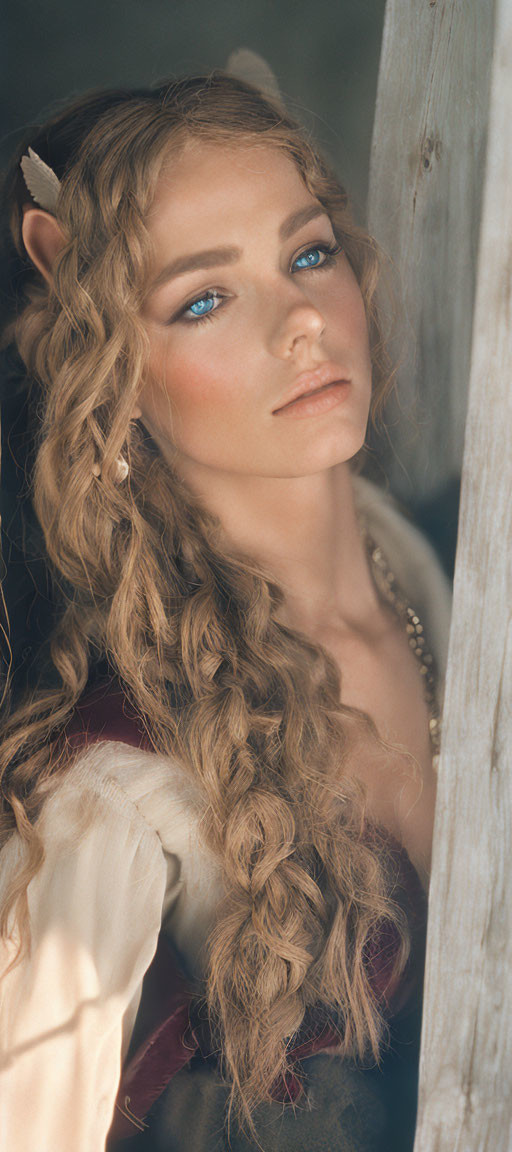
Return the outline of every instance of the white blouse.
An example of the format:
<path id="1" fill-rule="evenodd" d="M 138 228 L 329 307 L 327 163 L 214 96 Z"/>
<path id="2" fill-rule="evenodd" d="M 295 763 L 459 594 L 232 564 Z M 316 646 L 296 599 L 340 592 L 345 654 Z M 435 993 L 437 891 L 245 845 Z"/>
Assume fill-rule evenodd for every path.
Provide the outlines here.
<path id="1" fill-rule="evenodd" d="M 67 773 L 49 787 L 38 825 L 45 847 L 45 862 L 28 887 L 31 951 L 8 971 L 18 940 L 0 941 L 0 1147 L 13 1152 L 104 1152 L 120 1078 L 141 995 L 142 979 L 153 957 L 161 927 L 170 936 L 189 975 L 202 975 L 205 963 L 205 943 L 222 890 L 219 866 L 197 834 L 204 803 L 196 786 L 176 761 L 117 742 L 103 741 L 83 750 Z M 442 703 L 451 602 L 449 584 L 428 542 L 399 512 L 389 497 L 364 478 L 354 478 L 356 504 L 365 512 L 374 538 L 381 545 L 403 589 L 418 612 L 440 671 L 439 694 Z M 15 833 L 0 855 L 0 903 L 23 858 L 23 847 Z"/>

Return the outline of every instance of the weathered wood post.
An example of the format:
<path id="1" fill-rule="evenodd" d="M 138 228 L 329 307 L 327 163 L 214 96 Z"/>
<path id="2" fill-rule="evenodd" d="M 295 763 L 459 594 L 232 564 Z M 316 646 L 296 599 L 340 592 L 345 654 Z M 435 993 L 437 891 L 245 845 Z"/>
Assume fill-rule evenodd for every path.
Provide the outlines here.
<path id="1" fill-rule="evenodd" d="M 385 467 L 393 490 L 407 501 L 424 496 L 461 471 L 468 386 L 477 247 L 480 226 L 494 20 L 492 0 L 387 0 L 372 146 L 368 205 L 370 230 L 390 254 L 399 271 L 404 295 L 406 352 L 398 378 L 398 404 L 387 411 L 391 434 L 394 451 Z"/>
<path id="2" fill-rule="evenodd" d="M 473 0 L 421 3 L 417 0 L 388 0 L 372 174 L 372 227 L 404 270 L 412 323 L 421 347 L 416 385 L 424 389 L 424 408 L 444 400 L 441 386 L 455 396 L 467 386 L 462 373 L 470 365 L 460 514 L 435 827 L 420 1070 L 420 1093 L 415 1152 L 509 1152 L 512 1147 L 512 0 L 481 4 Z M 403 121 L 397 115 L 391 152 L 406 148 L 409 171 L 406 189 L 396 183 L 407 175 L 390 170 L 380 152 L 379 126 L 388 116 L 386 85 L 391 87 L 390 104 L 397 113 L 393 58 L 402 77 Z M 449 431 L 442 452 L 454 452 L 461 418 L 446 397 Z M 420 481 L 443 472 L 444 460 L 434 451 L 432 463 L 422 457 L 415 474 Z M 446 125 L 439 104 L 439 89 L 452 92 L 461 122 L 448 107 Z M 456 185 L 441 202 L 447 176 L 433 175 L 445 163 Z M 395 249 L 379 226 L 386 206 L 391 214 L 389 236 L 397 238 Z M 469 337 L 471 285 L 476 272 L 476 294 L 471 343 Z M 471 141 L 471 117 L 475 117 L 475 137 L 464 161 L 458 140 Z M 475 101 L 467 104 L 469 70 L 474 69 Z M 447 307 L 445 318 L 433 304 L 438 288 Z M 409 136 L 411 122 L 418 132 L 414 163 Z M 423 224 L 430 221 L 432 258 L 423 250 L 429 239 Z M 492 63 L 490 87 L 486 78 L 485 53 Z M 479 230 L 478 259 L 473 262 L 474 239 Z M 423 176 L 431 159 L 430 187 Z M 479 226 L 480 186 L 484 193 Z M 486 154 L 481 147 L 488 130 Z M 451 146 L 462 163 L 458 169 Z M 460 219 L 453 215 L 458 202 Z"/>

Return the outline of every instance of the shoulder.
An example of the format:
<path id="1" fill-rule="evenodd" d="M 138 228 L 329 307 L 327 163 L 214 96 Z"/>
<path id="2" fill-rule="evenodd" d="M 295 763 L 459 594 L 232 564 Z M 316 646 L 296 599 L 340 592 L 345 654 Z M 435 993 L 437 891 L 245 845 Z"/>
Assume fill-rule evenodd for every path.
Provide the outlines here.
<path id="1" fill-rule="evenodd" d="M 86 820 L 86 809 L 94 812 L 97 820 L 102 812 L 122 824 L 128 822 L 133 830 L 137 829 L 140 835 L 156 838 L 164 851 L 181 857 L 190 850 L 190 839 L 196 834 L 197 822 L 203 813 L 205 804 L 197 786 L 190 778 L 176 758 L 133 746 L 122 740 L 100 739 L 80 747 L 74 760 L 53 789 L 45 807 L 50 803 L 53 811 L 72 808 L 79 820 L 82 811 Z"/>
<path id="2" fill-rule="evenodd" d="M 168 891 L 178 895 L 179 861 L 165 854 L 157 828 L 153 827 L 129 795 L 101 763 L 100 745 L 82 754 L 66 769 L 46 782 L 42 792 L 36 829 L 42 854 L 38 869 L 31 877 L 27 890 L 30 939 L 33 957 L 38 957 L 55 947 L 59 954 L 90 955 L 104 980 L 105 968 L 118 949 L 111 933 L 120 931 L 119 947 L 135 916 L 143 930 L 156 936 L 160 927 L 163 903 Z M 29 865 L 28 848 L 15 830 L 3 847 L 0 874 L 0 905 L 10 892 L 17 875 Z M 13 920 L 15 944 L 19 938 L 18 928 Z"/>
<path id="3" fill-rule="evenodd" d="M 197 786 L 176 757 L 155 752 L 140 717 L 135 714 L 118 682 L 105 680 L 83 694 L 65 731 L 65 745 L 75 757 L 66 773 L 67 787 L 77 793 L 90 792 L 134 822 L 142 822 L 160 838 L 165 850 L 177 852 L 184 836 L 203 812 L 204 802 Z"/>
<path id="4" fill-rule="evenodd" d="M 354 498 L 357 510 L 365 515 L 372 535 L 383 551 L 411 607 L 415 608 L 423 624 L 443 681 L 445 674 L 452 603 L 451 584 L 430 542 L 413 522 L 391 494 L 361 475 L 353 477 Z"/>
<path id="5" fill-rule="evenodd" d="M 71 885 L 71 878 L 79 876 L 93 888 L 96 876 L 128 877 L 131 869 L 136 873 L 141 866 L 149 879 L 165 873 L 164 850 L 158 827 L 124 783 L 122 768 L 125 755 L 136 754 L 133 748 L 108 742 L 84 748 L 57 773 L 51 776 L 39 790 L 39 812 L 36 823 L 36 830 L 43 852 L 43 866 L 33 882 L 34 891 L 42 884 L 48 885 L 50 873 Z M 5 875 L 9 872 L 8 861 L 23 858 L 24 846 L 18 842 L 18 834 L 14 833 L 4 850 Z"/>

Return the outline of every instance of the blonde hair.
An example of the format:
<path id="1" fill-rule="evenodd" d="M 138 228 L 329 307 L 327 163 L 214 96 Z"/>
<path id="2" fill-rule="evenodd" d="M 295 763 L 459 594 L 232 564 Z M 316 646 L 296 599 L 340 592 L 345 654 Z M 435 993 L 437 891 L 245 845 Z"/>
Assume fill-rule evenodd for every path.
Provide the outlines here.
<path id="1" fill-rule="evenodd" d="M 51 637 L 51 660 L 60 681 L 58 688 L 34 689 L 5 718 L 0 753 L 3 842 L 16 827 L 26 846 L 26 860 L 1 911 L 0 928 L 6 934 L 9 911 L 14 909 L 23 935 L 28 933 L 26 889 L 44 857 L 36 826 L 44 781 L 65 774 L 71 758 L 60 737 L 86 685 L 92 663 L 106 657 L 144 721 L 155 750 L 177 757 L 202 788 L 207 808 L 201 832 L 222 863 L 226 895 L 209 942 L 205 996 L 237 1117 L 251 1126 L 251 1114 L 285 1070 L 287 1046 L 311 1007 L 322 1004 L 339 1024 L 341 1053 L 362 1060 L 370 1051 L 377 1060 L 386 1029 L 383 1007 L 372 989 L 366 960 L 368 944 L 384 920 L 394 925 L 400 942 L 393 974 L 402 972 L 410 947 L 406 919 L 389 894 L 386 847 L 365 840 L 365 790 L 349 774 L 349 730 L 355 723 L 379 741 L 374 723 L 363 711 L 341 705 L 339 669 L 325 650 L 276 619 L 284 593 L 257 563 L 219 549 L 218 523 L 182 482 L 131 415 L 147 361 L 149 343 L 139 314 L 152 253 L 145 222 L 162 162 L 191 137 L 209 142 L 259 139 L 291 156 L 309 191 L 325 206 L 359 281 L 367 312 L 374 373 L 372 419 L 381 411 L 392 380 L 374 301 L 380 263 L 375 242 L 351 221 L 345 192 L 300 125 L 250 85 L 217 70 L 205 76 L 181 78 L 154 89 L 91 94 L 57 116 L 30 143 L 63 181 L 56 214 L 66 236 L 50 290 L 27 262 L 21 239 L 22 200 L 30 200 L 19 178 L 17 155 L 9 192 L 12 235 L 22 270 L 22 296 L 6 329 L 34 382 L 39 427 L 31 492 L 59 597 L 59 617 Z M 108 470 L 121 451 L 130 463 L 129 481 L 116 486 Z M 106 477 L 100 485 L 91 472 L 98 458 Z"/>

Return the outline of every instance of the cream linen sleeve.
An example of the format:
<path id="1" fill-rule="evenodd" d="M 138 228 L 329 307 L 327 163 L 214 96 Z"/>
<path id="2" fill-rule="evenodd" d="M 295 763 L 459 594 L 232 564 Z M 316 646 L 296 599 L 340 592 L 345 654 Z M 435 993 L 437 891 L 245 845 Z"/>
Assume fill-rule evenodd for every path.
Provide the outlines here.
<path id="1" fill-rule="evenodd" d="M 112 1117 L 121 1072 L 121 1056 L 129 1037 L 123 1034 L 123 1016 L 135 1001 L 156 947 L 166 889 L 166 862 L 159 837 L 115 781 L 104 779 L 89 781 L 71 771 L 45 803 L 40 822 L 46 852 L 45 863 L 28 888 L 32 946 L 30 955 L 5 975 L 13 945 L 0 944 L 0 1148 L 15 1152 L 103 1152 Z M 17 835 L 8 842 L 0 856 L 0 889 L 4 887 L 21 860 Z"/>

